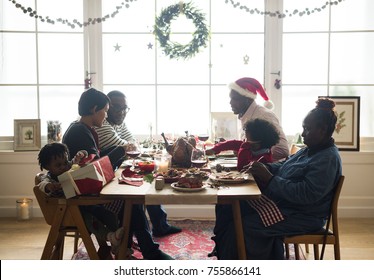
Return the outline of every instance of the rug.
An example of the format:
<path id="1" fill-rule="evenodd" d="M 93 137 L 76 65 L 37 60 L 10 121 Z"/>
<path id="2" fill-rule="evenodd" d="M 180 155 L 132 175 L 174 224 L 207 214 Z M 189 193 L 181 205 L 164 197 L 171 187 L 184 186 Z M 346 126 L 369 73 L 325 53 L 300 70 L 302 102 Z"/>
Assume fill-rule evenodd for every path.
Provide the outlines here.
<path id="1" fill-rule="evenodd" d="M 182 229 L 182 232 L 164 237 L 154 237 L 155 242 L 159 243 L 162 250 L 177 260 L 217 260 L 217 257 L 208 257 L 208 254 L 214 249 L 214 243 L 212 239 L 213 233 L 214 221 L 208 220 L 191 220 L 187 219 L 185 220 L 177 220 L 169 221 L 169 223 Z M 88 260 L 89 257 L 82 241 L 78 248 L 78 252 L 72 256 L 72 260 Z M 133 248 L 134 252 L 133 256 L 139 259 L 143 259 L 140 251 Z M 290 260 L 295 259 L 293 246 L 290 246 Z M 302 249 L 300 247 L 300 253 L 302 258 L 305 259 L 305 257 Z M 95 246 L 98 247 L 96 240 L 93 237 Z"/>

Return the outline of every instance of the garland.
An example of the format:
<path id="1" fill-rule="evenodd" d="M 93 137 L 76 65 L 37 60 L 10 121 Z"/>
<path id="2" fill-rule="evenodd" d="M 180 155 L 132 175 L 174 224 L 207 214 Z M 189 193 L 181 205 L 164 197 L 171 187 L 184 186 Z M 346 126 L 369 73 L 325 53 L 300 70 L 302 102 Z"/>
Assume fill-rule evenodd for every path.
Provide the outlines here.
<path id="1" fill-rule="evenodd" d="M 33 9 L 30 7 L 26 7 L 18 3 L 14 0 L 8 0 L 14 4 L 16 8 L 20 9 L 23 13 L 27 14 L 28 13 L 30 17 L 33 17 L 40 20 L 42 22 L 44 22 L 52 24 L 58 23 L 65 24 L 69 26 L 73 29 L 78 25 L 81 29 L 83 26 L 87 26 L 91 24 L 99 23 L 103 22 L 111 17 L 112 18 L 119 13 L 119 10 L 123 8 L 124 5 L 127 9 L 131 6 L 127 3 L 125 4 L 123 1 L 120 5 L 116 6 L 116 10 L 111 13 L 110 15 L 108 14 L 100 18 L 90 18 L 86 21 L 82 23 L 75 19 L 71 21 L 67 19 L 58 18 L 56 19 L 50 19 L 49 16 L 43 17 L 45 16 L 38 15 L 37 11 Z M 125 3 L 126 2 L 132 2 L 137 0 L 125 0 Z"/>
<path id="2" fill-rule="evenodd" d="M 320 12 L 325 9 L 328 5 L 333 6 L 331 5 L 336 5 L 345 0 L 326 1 L 325 4 L 320 7 L 312 8 L 314 9 L 306 8 L 303 10 L 294 9 L 292 12 L 285 10 L 284 13 L 279 11 L 272 12 L 268 11 L 260 11 L 260 10 L 256 8 L 252 9 L 247 7 L 248 6 L 243 5 L 239 2 L 236 2 L 232 0 L 224 0 L 227 5 L 229 1 L 234 8 L 240 7 L 238 9 L 243 10 L 250 13 L 250 14 L 254 14 L 256 13 L 260 15 L 263 15 L 273 17 L 284 18 L 287 16 L 291 17 L 294 15 L 302 16 L 305 15 L 310 15 L 315 13 L 316 12 Z"/>
<path id="3" fill-rule="evenodd" d="M 190 58 L 199 52 L 200 47 L 207 47 L 206 41 L 209 39 L 209 31 L 205 23 L 205 15 L 199 11 L 192 7 L 191 3 L 180 3 L 178 4 L 172 5 L 167 8 L 162 10 L 160 16 L 156 17 L 155 26 L 154 25 L 155 31 L 154 32 L 166 56 L 168 56 L 172 59 L 177 59 L 181 58 L 186 59 Z M 185 45 L 175 42 L 170 41 L 170 27 L 171 21 L 178 17 L 182 12 L 187 18 L 192 20 L 196 28 L 195 32 L 193 32 L 193 39 L 189 43 Z"/>

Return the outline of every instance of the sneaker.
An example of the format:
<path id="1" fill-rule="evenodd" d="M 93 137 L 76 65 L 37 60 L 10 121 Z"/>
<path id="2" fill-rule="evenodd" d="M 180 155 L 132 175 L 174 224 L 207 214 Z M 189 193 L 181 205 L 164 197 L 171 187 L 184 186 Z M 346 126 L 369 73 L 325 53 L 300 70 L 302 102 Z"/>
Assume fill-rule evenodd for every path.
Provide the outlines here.
<path id="1" fill-rule="evenodd" d="M 124 229 L 125 228 L 121 227 L 114 232 L 109 232 L 107 236 L 108 241 L 111 243 L 111 252 L 116 255 L 118 253 L 121 243 L 122 239 L 124 235 Z"/>
<path id="2" fill-rule="evenodd" d="M 166 231 L 162 233 L 157 232 L 153 232 L 153 236 L 156 237 L 161 237 L 169 235 L 178 233 L 182 231 L 182 229 L 174 226 L 170 226 L 167 231 Z"/>

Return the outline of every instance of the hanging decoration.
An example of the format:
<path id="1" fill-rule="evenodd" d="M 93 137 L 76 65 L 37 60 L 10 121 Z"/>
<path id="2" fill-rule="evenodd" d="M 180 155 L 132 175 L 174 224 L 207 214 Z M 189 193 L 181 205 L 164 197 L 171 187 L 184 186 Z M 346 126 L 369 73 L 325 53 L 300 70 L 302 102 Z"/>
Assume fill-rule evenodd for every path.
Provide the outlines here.
<path id="1" fill-rule="evenodd" d="M 185 3 L 181 2 L 178 4 L 172 5 L 162 10 L 160 16 L 156 17 L 155 28 L 154 32 L 166 56 L 168 56 L 172 59 L 180 59 L 178 58 L 189 59 L 197 53 L 201 47 L 206 47 L 209 36 L 209 31 L 205 23 L 205 15 L 193 7 L 191 3 Z M 182 12 L 187 18 L 192 20 L 196 28 L 195 32 L 193 32 L 193 39 L 189 43 L 185 45 L 175 42 L 170 41 L 170 37 L 171 29 L 170 30 L 171 21 L 177 18 Z"/>
<path id="2" fill-rule="evenodd" d="M 236 2 L 232 0 L 225 0 L 226 5 L 227 4 L 231 3 L 231 4 L 234 8 L 238 8 L 245 11 L 250 13 L 251 14 L 265 15 L 266 16 L 282 18 L 296 16 L 301 16 L 314 14 L 314 13 L 323 11 L 326 7 L 334 5 L 336 5 L 345 0 L 327 1 L 326 0 L 325 4 L 320 7 L 312 8 L 313 9 L 307 8 L 303 10 L 294 9 L 293 11 L 291 11 L 285 10 L 284 12 L 280 11 L 271 12 L 269 11 L 260 11 L 260 10 L 256 8 L 252 9 L 247 7 L 248 6 L 243 5 L 239 2 Z"/>
<path id="3" fill-rule="evenodd" d="M 87 26 L 91 24 L 100 23 L 105 21 L 110 18 L 113 18 L 120 12 L 118 11 L 124 7 L 129 8 L 130 4 L 127 3 L 129 2 L 133 2 L 137 0 L 125 0 L 126 4 L 123 1 L 120 5 L 116 6 L 116 10 L 111 13 L 99 18 L 90 18 L 86 21 L 82 23 L 76 19 L 74 19 L 71 21 L 67 19 L 58 18 L 56 19 L 52 19 L 48 16 L 46 16 L 38 15 L 37 11 L 29 7 L 26 8 L 26 7 L 18 3 L 14 0 L 8 0 L 11 2 L 15 5 L 16 9 L 17 8 L 24 12 L 23 13 L 27 14 L 31 17 L 38 19 L 42 22 L 44 22 L 52 24 L 58 23 L 63 24 L 65 24 L 69 26 L 73 29 L 78 25 L 81 29 L 83 26 Z"/>

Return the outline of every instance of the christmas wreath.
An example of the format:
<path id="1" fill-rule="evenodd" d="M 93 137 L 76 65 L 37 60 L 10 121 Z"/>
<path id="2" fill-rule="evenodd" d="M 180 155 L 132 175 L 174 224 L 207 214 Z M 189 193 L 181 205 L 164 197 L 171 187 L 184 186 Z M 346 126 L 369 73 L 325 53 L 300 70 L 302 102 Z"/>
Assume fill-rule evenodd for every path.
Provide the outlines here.
<path id="1" fill-rule="evenodd" d="M 156 17 L 155 30 L 155 34 L 165 54 L 172 59 L 174 58 L 178 59 L 180 58 L 187 59 L 192 57 L 198 52 L 200 47 L 206 47 L 206 42 L 209 36 L 209 31 L 205 23 L 205 15 L 199 11 L 192 7 L 191 3 L 181 3 L 179 4 L 172 5 L 162 10 L 160 16 Z M 187 18 L 192 20 L 196 28 L 195 32 L 193 32 L 193 39 L 189 43 L 185 45 L 175 42 L 170 41 L 170 31 L 171 33 L 170 25 L 172 20 L 178 17 L 182 12 Z"/>

